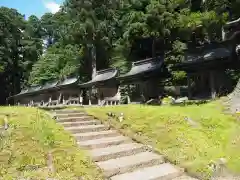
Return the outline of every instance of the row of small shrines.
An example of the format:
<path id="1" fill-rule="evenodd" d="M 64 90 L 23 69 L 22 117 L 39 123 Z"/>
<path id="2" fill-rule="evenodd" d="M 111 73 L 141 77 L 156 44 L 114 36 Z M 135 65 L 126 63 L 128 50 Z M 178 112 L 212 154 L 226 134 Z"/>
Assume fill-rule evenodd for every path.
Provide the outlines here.
<path id="1" fill-rule="evenodd" d="M 36 106 L 44 106 L 73 105 L 118 105 L 121 101 L 121 97 L 120 86 L 134 84 L 137 88 L 139 93 L 136 93 L 135 96 L 130 97 L 125 94 L 127 98 L 126 104 L 132 101 L 140 102 L 140 101 L 159 98 L 163 92 L 163 85 L 159 85 L 159 82 L 163 82 L 168 76 L 167 70 L 164 64 L 164 57 L 158 57 L 143 60 L 132 63 L 132 68 L 128 73 L 119 76 L 119 72 L 117 69 L 113 68 L 98 71 L 96 75 L 91 81 L 84 83 L 79 82 L 80 77 L 74 77 L 68 78 L 62 81 L 58 81 L 48 82 L 41 86 L 33 86 L 22 90 L 20 93 L 9 98 L 9 101 L 13 101 L 15 105 Z M 184 70 L 187 74 L 187 94 L 190 99 L 196 97 L 207 97 L 214 98 L 223 91 L 226 91 L 230 86 L 224 72 L 227 69 L 237 68 L 239 64 L 238 61 L 240 38 L 239 37 L 240 27 L 239 25 L 240 19 L 232 22 L 227 23 L 223 32 L 223 40 L 220 42 L 206 44 L 202 46 L 186 52 L 185 60 L 174 67 L 173 70 Z M 176 86 L 174 92 L 177 96 L 181 96 L 182 92 Z"/>

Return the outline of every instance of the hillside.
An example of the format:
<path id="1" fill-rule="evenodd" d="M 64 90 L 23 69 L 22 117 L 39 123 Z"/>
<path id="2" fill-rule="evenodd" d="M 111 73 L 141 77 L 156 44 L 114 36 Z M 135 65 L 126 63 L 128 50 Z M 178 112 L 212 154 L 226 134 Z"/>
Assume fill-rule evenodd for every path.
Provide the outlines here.
<path id="1" fill-rule="evenodd" d="M 160 153 L 164 155 L 172 162 L 182 167 L 186 168 L 188 172 L 204 177 L 210 177 L 211 173 L 209 166 L 211 163 L 216 162 L 221 158 L 227 159 L 227 172 L 230 174 L 240 174 L 240 124 L 234 117 L 223 113 L 221 104 L 217 101 L 206 104 L 198 105 L 191 105 L 183 107 L 173 106 L 146 106 L 136 105 L 112 107 L 92 108 L 87 109 L 88 113 L 106 122 L 119 129 L 124 133 L 136 139 L 136 140 L 152 146 Z M 109 112 L 115 113 L 118 117 L 122 112 L 124 115 L 124 120 L 121 122 L 115 118 L 110 118 L 106 115 Z"/>
<path id="2" fill-rule="evenodd" d="M 73 180 L 82 177 L 86 180 L 101 180 L 102 178 L 99 172 L 85 154 L 87 153 L 82 150 L 80 150 L 75 141 L 68 133 L 64 131 L 62 126 L 56 124 L 46 112 L 34 108 L 12 107 L 0 107 L 0 119 L 1 125 L 4 124 L 4 115 L 9 113 L 9 129 L 3 133 L 1 129 L 0 152 L 0 179 L 8 180 L 24 178 L 30 178 L 36 180 L 47 179 L 48 176 L 60 180 L 69 179 Z M 48 171 L 52 167 L 54 171 Z"/>

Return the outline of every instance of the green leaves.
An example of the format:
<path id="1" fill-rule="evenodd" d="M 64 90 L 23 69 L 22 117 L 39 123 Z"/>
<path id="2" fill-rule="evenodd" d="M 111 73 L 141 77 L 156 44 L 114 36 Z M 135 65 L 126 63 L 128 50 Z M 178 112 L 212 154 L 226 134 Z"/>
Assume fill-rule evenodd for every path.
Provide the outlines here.
<path id="1" fill-rule="evenodd" d="M 31 74 L 29 81 L 30 84 L 42 84 L 46 82 L 46 81 L 62 79 L 64 77 L 74 74 L 78 73 L 77 72 L 79 62 L 77 62 L 77 60 L 76 56 L 78 53 L 78 46 L 76 46 L 68 45 L 64 47 L 59 47 L 57 44 L 48 49 L 48 50 L 45 55 L 41 57 L 37 63 L 33 66 Z"/>

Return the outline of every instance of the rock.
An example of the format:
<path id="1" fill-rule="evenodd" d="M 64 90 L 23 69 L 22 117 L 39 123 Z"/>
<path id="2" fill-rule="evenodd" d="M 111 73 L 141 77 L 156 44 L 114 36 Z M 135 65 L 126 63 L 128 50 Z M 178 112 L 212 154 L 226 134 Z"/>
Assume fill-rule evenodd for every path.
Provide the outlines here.
<path id="1" fill-rule="evenodd" d="M 199 127 L 199 124 L 191 119 L 192 118 L 186 117 L 184 119 L 187 123 L 193 127 Z"/>
<path id="2" fill-rule="evenodd" d="M 122 113 L 120 113 L 120 116 L 118 118 L 119 122 L 122 122 L 124 119 L 124 114 Z"/>
<path id="3" fill-rule="evenodd" d="M 212 175 L 212 179 L 217 180 L 217 179 L 225 177 L 226 179 L 226 180 L 229 178 L 226 178 L 231 176 L 226 166 L 227 160 L 225 158 L 221 158 L 217 160 L 214 162 L 213 160 L 209 166 L 211 169 L 213 173 Z"/>
<path id="4" fill-rule="evenodd" d="M 187 100 L 188 102 L 188 97 L 181 97 L 183 98 L 176 99 L 174 102 L 174 104 L 178 104 L 185 103 Z"/>

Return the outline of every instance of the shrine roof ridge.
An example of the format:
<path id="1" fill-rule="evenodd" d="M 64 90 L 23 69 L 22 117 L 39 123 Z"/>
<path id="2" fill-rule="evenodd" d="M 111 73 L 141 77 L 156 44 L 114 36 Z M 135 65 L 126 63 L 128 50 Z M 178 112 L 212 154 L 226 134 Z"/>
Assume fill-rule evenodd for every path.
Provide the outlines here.
<path id="1" fill-rule="evenodd" d="M 42 91 L 51 89 L 56 88 L 60 88 L 66 85 L 68 85 L 76 83 L 79 79 L 79 77 L 70 77 L 72 78 L 67 78 L 61 81 L 59 80 L 53 81 L 55 80 L 49 81 L 48 81 L 42 85 L 34 85 L 26 88 L 22 90 L 21 91 L 21 92 L 17 94 L 10 97 L 9 98 L 15 97 L 28 94 Z"/>
<path id="2" fill-rule="evenodd" d="M 117 68 L 106 68 L 108 69 L 103 69 L 96 72 L 96 73 L 100 75 L 101 74 L 103 74 L 109 72 L 113 72 L 118 71 Z"/>
<path id="3" fill-rule="evenodd" d="M 159 61 L 163 59 L 161 56 L 156 56 L 158 57 L 144 59 L 142 60 L 136 61 L 132 63 L 132 66 L 136 66 L 149 63 L 152 62 Z"/>
<path id="4" fill-rule="evenodd" d="M 118 69 L 116 68 L 110 68 L 106 69 L 100 70 L 96 72 L 96 76 L 89 81 L 78 85 L 81 86 L 79 87 L 85 88 L 89 87 L 93 85 L 96 85 L 98 83 L 111 80 L 112 79 L 116 78 L 116 77 L 118 74 Z"/>

